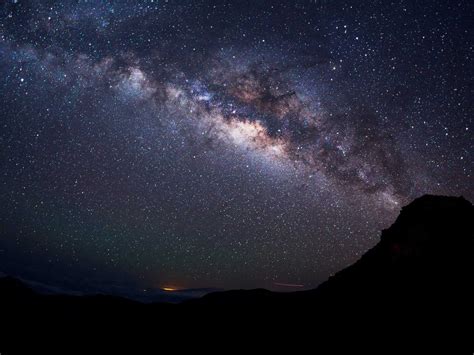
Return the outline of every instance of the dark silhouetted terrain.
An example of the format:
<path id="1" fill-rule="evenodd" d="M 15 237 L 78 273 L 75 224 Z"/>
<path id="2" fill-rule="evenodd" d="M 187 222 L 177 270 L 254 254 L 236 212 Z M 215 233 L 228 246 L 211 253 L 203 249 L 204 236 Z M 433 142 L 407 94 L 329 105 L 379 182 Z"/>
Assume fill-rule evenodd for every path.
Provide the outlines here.
<path id="1" fill-rule="evenodd" d="M 340 339 L 341 344 L 354 336 L 370 343 L 384 339 L 386 346 L 384 353 L 393 348 L 411 347 L 412 341 L 417 341 L 418 346 L 429 348 L 443 345 L 457 350 L 472 351 L 473 338 L 474 224 L 474 208 L 470 202 L 462 198 L 425 195 L 403 208 L 395 223 L 382 233 L 380 242 L 354 264 L 338 273 L 314 290 L 291 293 L 276 293 L 265 290 L 241 290 L 211 293 L 201 298 L 183 302 L 177 305 L 160 303 L 146 304 L 110 296 L 41 295 L 33 291 L 20 281 L 7 277 L 0 280 L 0 310 L 4 341 L 9 351 L 21 349 L 32 338 L 38 346 L 57 342 L 60 334 L 71 342 L 95 338 L 108 339 L 104 334 L 112 334 L 112 339 L 144 337 L 148 341 L 155 341 L 161 344 L 172 336 L 188 339 L 212 340 L 218 334 L 233 342 L 253 338 L 273 345 L 280 340 L 297 339 L 299 344 L 310 341 L 318 345 L 330 338 Z"/>

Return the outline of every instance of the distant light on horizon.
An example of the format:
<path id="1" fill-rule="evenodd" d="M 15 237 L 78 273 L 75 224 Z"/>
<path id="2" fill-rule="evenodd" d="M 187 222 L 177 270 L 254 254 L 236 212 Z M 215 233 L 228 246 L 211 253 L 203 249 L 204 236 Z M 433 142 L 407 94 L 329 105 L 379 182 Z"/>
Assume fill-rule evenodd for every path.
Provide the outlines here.
<path id="1" fill-rule="evenodd" d="M 170 292 L 175 291 L 179 290 L 178 289 L 173 287 L 162 287 L 161 289 L 164 291 Z"/>

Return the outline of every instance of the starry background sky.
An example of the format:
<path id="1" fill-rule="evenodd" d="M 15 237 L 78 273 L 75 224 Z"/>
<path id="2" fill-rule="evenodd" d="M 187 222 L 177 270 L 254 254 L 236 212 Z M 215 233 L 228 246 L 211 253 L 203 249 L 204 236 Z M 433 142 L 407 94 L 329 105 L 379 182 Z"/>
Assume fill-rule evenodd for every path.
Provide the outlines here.
<path id="1" fill-rule="evenodd" d="M 351 263 L 378 241 L 380 230 L 392 224 L 402 206 L 424 193 L 474 196 L 472 185 L 473 50 L 472 27 L 473 4 L 469 1 L 203 1 L 44 1 L 6 0 L 0 3 L 0 271 L 52 284 L 71 285 L 84 289 L 98 284 L 125 287 L 192 287 L 296 289 L 315 287 L 333 273 Z"/>

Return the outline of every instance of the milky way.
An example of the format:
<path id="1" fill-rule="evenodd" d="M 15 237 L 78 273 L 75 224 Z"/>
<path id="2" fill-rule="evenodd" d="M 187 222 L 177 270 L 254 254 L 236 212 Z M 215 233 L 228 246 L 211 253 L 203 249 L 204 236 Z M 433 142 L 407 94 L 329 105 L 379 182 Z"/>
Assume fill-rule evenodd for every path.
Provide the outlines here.
<path id="1" fill-rule="evenodd" d="M 85 289 L 104 284 L 129 288 L 158 287 L 266 287 L 280 290 L 292 285 L 311 288 L 352 261 L 376 242 L 379 230 L 390 225 L 404 204 L 425 193 L 472 196 L 472 35 L 469 23 L 471 4 L 436 1 L 417 5 L 404 1 L 363 4 L 339 1 L 250 2 L 178 1 L 109 2 L 105 1 L 17 1 L 0 4 L 1 155 L 0 271 L 48 283 Z"/>

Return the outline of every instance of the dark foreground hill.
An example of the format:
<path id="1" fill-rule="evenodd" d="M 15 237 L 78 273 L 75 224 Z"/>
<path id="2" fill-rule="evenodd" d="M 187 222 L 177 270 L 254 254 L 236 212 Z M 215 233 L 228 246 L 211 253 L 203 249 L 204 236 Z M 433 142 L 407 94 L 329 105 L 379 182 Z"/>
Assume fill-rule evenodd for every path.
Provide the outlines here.
<path id="1" fill-rule="evenodd" d="M 135 344 L 154 343 L 161 348 L 171 342 L 173 348 L 200 344 L 213 345 L 218 337 L 222 337 L 234 346 L 252 340 L 270 346 L 288 341 L 298 344 L 329 344 L 333 347 L 356 345 L 348 340 L 356 339 L 367 346 L 383 341 L 380 353 L 388 353 L 392 349 L 401 349 L 401 353 L 408 353 L 415 344 L 425 350 L 444 346 L 452 353 L 461 350 L 472 354 L 474 339 L 473 325 L 474 279 L 474 206 L 463 198 L 426 195 L 403 208 L 395 223 L 382 233 L 380 242 L 354 264 L 338 273 L 314 290 L 291 293 L 276 293 L 265 290 L 239 290 L 213 293 L 178 305 L 166 304 L 145 304 L 110 296 L 93 296 L 39 295 L 14 278 L 0 278 L 0 313 L 3 341 L 7 350 L 13 353 L 28 345 L 49 347 L 63 337 L 69 341 L 68 353 L 72 351 L 71 345 L 100 340 L 116 345 L 128 340 Z"/>

